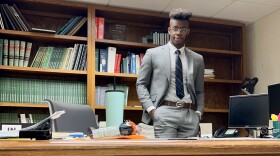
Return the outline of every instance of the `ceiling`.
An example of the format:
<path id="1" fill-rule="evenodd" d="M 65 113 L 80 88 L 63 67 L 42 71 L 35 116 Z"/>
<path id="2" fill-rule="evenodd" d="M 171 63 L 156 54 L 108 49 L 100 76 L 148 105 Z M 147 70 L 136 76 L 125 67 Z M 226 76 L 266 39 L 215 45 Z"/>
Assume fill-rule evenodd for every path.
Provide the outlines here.
<path id="1" fill-rule="evenodd" d="M 262 18 L 263 17 L 268 15 L 280 8 L 280 0 L 71 0 L 69 1 L 83 2 L 87 3 L 103 5 L 108 6 L 115 6 L 135 9 L 156 11 L 162 13 L 167 13 L 174 8 L 179 8 L 179 7 L 188 9 L 192 12 L 194 16 L 201 17 L 217 19 L 223 19 L 237 21 L 244 23 L 248 25 Z"/>

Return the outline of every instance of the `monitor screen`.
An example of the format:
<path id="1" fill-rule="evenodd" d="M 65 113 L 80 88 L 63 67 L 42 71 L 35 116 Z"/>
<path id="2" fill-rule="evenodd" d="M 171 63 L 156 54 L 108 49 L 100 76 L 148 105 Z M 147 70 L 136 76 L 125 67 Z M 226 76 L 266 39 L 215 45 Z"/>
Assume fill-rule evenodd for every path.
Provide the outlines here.
<path id="1" fill-rule="evenodd" d="M 252 95 L 246 95 L 230 96 L 229 108 L 228 125 L 229 128 L 253 128 L 264 127 L 268 127 L 269 123 L 269 108 L 268 95 L 266 94 L 254 94 Z"/>
<path id="2" fill-rule="evenodd" d="M 278 115 L 279 112 L 280 114 L 280 83 L 278 84 L 276 84 L 268 86 L 268 92 L 269 102 L 270 108 L 269 110 L 270 114 L 274 114 Z"/>

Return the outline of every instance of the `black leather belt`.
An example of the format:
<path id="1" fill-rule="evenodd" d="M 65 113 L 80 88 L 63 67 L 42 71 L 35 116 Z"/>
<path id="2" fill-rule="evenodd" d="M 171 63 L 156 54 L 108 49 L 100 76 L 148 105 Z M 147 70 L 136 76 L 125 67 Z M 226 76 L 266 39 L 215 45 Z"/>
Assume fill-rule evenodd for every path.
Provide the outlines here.
<path id="1" fill-rule="evenodd" d="M 197 105 L 196 105 L 192 103 L 183 103 L 168 101 L 163 101 L 161 105 L 171 106 L 185 108 L 190 109 L 197 110 Z"/>

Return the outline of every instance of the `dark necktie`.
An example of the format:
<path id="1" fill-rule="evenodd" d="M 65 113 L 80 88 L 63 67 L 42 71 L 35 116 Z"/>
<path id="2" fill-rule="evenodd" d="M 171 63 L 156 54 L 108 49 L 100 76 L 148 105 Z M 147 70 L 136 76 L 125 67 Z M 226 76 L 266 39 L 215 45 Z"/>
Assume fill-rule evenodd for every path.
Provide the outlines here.
<path id="1" fill-rule="evenodd" d="M 176 80 L 176 92 L 177 98 L 178 96 L 181 100 L 184 96 L 184 92 L 183 81 L 182 63 L 180 57 L 179 58 L 180 54 L 180 50 L 178 50 L 174 53 L 176 53 L 176 68 L 175 73 L 176 77 L 175 82 Z"/>

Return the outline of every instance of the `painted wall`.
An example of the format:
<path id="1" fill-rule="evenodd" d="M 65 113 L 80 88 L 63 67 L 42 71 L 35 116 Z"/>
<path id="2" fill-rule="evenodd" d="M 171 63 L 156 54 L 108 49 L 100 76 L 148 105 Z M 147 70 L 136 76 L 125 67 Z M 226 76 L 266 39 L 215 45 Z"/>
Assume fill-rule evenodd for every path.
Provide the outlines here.
<path id="1" fill-rule="evenodd" d="M 258 77 L 259 81 L 255 88 L 255 93 L 267 93 L 267 86 L 271 84 L 280 83 L 280 19 L 280 10 L 279 10 L 269 15 L 246 27 L 246 49 L 247 71 L 247 77 Z"/>

